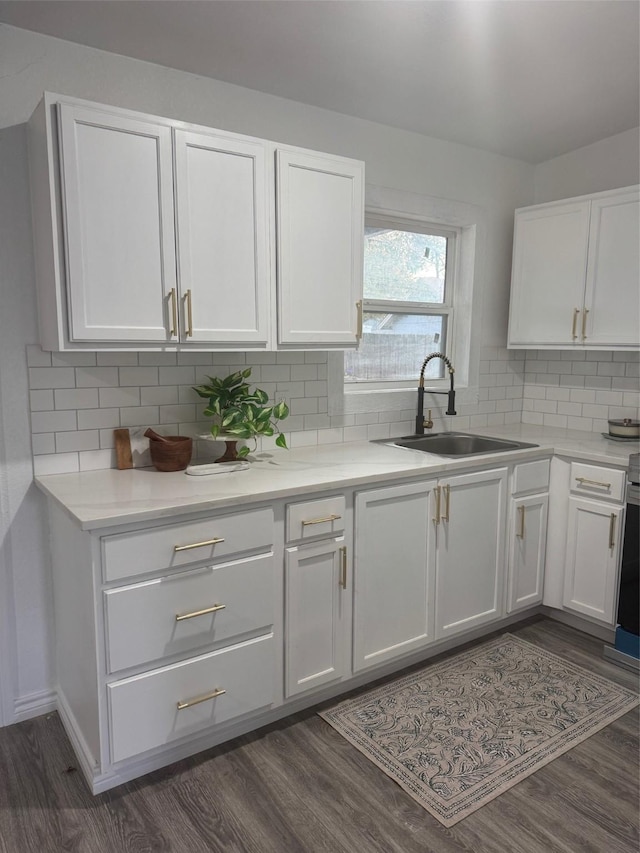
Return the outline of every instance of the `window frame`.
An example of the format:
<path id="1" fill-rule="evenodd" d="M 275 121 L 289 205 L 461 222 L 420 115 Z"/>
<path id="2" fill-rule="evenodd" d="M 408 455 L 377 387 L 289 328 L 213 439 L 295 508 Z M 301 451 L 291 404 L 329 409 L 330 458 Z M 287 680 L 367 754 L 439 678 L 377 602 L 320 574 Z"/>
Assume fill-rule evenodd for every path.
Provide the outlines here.
<path id="1" fill-rule="evenodd" d="M 394 215 L 385 213 L 379 210 L 365 210 L 365 228 L 371 226 L 444 237 L 448 240 L 445 272 L 444 299 L 442 303 L 370 299 L 362 298 L 362 311 L 384 312 L 394 314 L 423 314 L 429 316 L 446 316 L 446 349 L 444 353 L 454 364 L 456 355 L 455 312 L 457 275 L 459 256 L 461 228 L 435 223 L 427 218 Z M 416 364 L 415 378 L 405 380 L 393 379 L 365 380 L 347 380 L 343 373 L 344 393 L 349 395 L 369 392 L 403 390 L 415 387 L 418 380 L 421 364 Z M 439 379 L 428 379 L 428 386 L 436 389 L 448 386 L 448 378 L 444 376 Z M 430 353 L 425 351 L 425 357 Z"/>

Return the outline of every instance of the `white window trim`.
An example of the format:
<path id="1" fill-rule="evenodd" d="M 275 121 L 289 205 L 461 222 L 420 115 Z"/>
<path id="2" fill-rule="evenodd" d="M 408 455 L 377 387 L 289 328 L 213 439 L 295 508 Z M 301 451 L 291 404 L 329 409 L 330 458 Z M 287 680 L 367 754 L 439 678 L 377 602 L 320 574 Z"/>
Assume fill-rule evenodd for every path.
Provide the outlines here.
<path id="1" fill-rule="evenodd" d="M 484 209 L 464 202 L 433 197 L 367 184 L 365 196 L 366 215 L 400 222 L 424 224 L 459 230 L 456 248 L 455 314 L 452 326 L 450 330 L 452 361 L 456 370 L 455 378 L 457 391 L 462 392 L 458 398 L 458 404 L 475 403 L 478 399 L 478 386 L 483 278 L 481 247 L 485 244 L 486 216 Z M 415 388 L 400 382 L 393 388 L 375 390 L 344 386 L 344 356 L 342 352 L 329 352 L 328 364 L 329 414 L 344 414 L 389 411 L 414 407 L 420 365 L 416 365 Z M 433 397 L 434 408 L 438 408 L 444 399 Z M 430 387 L 436 390 L 444 384 L 440 381 L 431 383 Z"/>

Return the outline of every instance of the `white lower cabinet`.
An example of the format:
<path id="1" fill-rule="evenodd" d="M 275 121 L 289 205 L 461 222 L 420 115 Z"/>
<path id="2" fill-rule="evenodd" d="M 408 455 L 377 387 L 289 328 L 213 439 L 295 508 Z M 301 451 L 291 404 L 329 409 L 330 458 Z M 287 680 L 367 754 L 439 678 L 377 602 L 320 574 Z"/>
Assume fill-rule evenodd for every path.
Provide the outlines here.
<path id="1" fill-rule="evenodd" d="M 506 513 L 507 467 L 471 473 L 440 480 L 438 486 L 440 490 L 437 511 L 436 588 L 436 638 L 440 639 L 494 621 L 502 615 L 505 566 L 504 550 Z"/>
<path id="2" fill-rule="evenodd" d="M 354 627 L 353 667 L 356 672 L 407 654 L 434 640 L 434 586 L 435 530 L 429 518 L 436 480 L 376 489 L 357 493 L 355 500 Z"/>
<path id="3" fill-rule="evenodd" d="M 569 500 L 568 527 L 565 559 L 564 608 L 586 615 L 610 626 L 615 626 L 616 584 L 621 553 L 621 532 L 624 510 L 620 505 L 571 496 Z"/>
<path id="4" fill-rule="evenodd" d="M 348 659 L 345 640 L 345 627 L 348 623 L 350 597 L 345 595 L 349 581 L 347 575 L 347 552 L 344 537 L 285 549 L 285 628 L 286 632 L 285 667 L 285 696 L 290 697 L 308 690 L 337 680 L 345 676 Z"/>
<path id="5" fill-rule="evenodd" d="M 509 560 L 507 613 L 515 612 L 542 603 L 546 544 L 546 535 L 549 498 L 547 494 L 512 499 L 509 533 Z"/>

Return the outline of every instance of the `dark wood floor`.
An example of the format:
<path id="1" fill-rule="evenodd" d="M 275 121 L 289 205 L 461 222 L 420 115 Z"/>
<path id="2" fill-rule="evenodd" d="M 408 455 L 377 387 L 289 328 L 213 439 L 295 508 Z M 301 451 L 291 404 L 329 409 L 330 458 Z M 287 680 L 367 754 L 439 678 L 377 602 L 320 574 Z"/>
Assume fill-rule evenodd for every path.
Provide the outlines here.
<path id="1" fill-rule="evenodd" d="M 76 763 L 56 713 L 0 729 L 0 852 L 5 853 L 144 853 L 370 853 L 637 853 L 639 846 L 638 823 L 638 714 L 636 709 L 569 751 L 452 828 L 442 826 L 318 716 L 313 709 L 93 798 L 79 772 L 65 772 Z M 545 618 L 520 624 L 512 632 L 632 689 L 636 687 L 637 677 L 603 659 L 601 642 Z"/>

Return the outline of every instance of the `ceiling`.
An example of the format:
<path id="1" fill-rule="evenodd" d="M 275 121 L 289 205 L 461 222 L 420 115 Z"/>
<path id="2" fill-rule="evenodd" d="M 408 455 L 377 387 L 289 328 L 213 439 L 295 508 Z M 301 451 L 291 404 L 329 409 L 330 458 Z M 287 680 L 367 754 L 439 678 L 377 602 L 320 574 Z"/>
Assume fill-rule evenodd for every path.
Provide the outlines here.
<path id="1" fill-rule="evenodd" d="M 536 163 L 637 126 L 640 122 L 640 4 L 635 0 L 205 0 L 45 0 L 0 0 L 0 22 L 347 114 Z"/>

